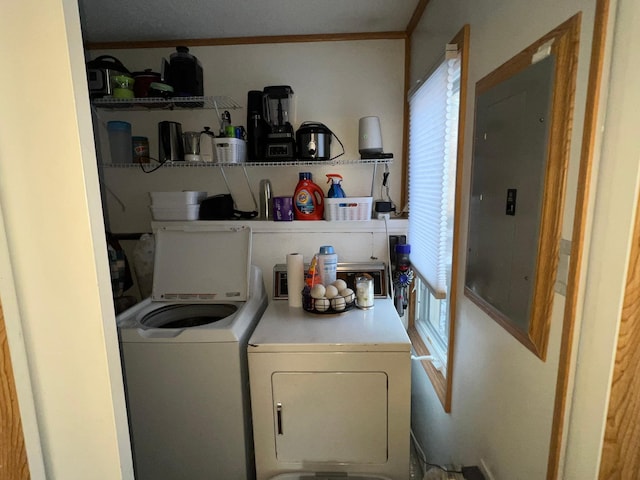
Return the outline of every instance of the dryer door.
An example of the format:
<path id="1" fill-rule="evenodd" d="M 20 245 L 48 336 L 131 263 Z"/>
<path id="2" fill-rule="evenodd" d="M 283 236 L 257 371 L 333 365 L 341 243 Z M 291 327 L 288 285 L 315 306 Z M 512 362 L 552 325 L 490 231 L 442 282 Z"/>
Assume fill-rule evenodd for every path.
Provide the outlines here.
<path id="1" fill-rule="evenodd" d="M 383 463 L 387 462 L 387 375 L 383 372 L 276 372 L 272 377 L 276 439 L 276 455 L 279 462 Z"/>

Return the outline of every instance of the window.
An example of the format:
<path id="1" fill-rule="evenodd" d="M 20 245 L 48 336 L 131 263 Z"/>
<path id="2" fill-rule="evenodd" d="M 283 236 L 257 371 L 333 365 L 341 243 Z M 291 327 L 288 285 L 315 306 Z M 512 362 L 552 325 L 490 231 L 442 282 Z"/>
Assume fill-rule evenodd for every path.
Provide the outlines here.
<path id="1" fill-rule="evenodd" d="M 412 245 L 411 260 L 415 275 L 409 334 L 417 354 L 425 358 L 422 363 L 446 411 L 450 411 L 450 394 L 452 363 L 452 345 L 454 329 L 456 286 L 456 236 L 459 206 L 462 147 L 462 132 L 464 117 L 463 109 L 466 92 L 463 71 L 466 55 L 465 49 L 468 44 L 468 27 L 465 27 L 447 47 L 444 58 L 409 96 L 409 228 L 408 243 Z"/>

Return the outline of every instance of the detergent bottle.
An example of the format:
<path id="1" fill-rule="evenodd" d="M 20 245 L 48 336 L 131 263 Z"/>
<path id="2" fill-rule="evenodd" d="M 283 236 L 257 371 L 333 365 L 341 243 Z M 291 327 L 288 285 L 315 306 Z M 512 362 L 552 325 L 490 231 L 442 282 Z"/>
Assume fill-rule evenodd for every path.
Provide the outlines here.
<path id="1" fill-rule="evenodd" d="M 341 184 L 343 177 L 338 174 L 325 174 L 328 178 L 327 183 L 332 182 L 328 192 L 327 197 L 330 198 L 345 198 L 346 196 L 341 186 Z"/>
<path id="2" fill-rule="evenodd" d="M 322 189 L 312 181 L 312 174 L 309 172 L 301 172 L 299 175 L 299 181 L 296 187 L 293 198 L 294 220 L 322 220 L 324 212 L 324 198 Z"/>

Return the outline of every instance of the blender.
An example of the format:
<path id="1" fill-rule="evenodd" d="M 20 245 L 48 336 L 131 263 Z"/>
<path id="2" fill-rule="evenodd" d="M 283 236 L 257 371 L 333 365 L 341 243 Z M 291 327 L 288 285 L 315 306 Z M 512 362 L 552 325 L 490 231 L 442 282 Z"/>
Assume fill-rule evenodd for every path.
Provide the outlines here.
<path id="1" fill-rule="evenodd" d="M 295 146 L 296 142 L 293 127 L 290 122 L 290 117 L 293 98 L 293 91 L 290 86 L 270 86 L 264 88 L 264 108 L 267 121 L 269 125 L 269 133 L 267 133 L 265 145 L 265 159 L 273 161 L 290 161 L 295 160 Z"/>

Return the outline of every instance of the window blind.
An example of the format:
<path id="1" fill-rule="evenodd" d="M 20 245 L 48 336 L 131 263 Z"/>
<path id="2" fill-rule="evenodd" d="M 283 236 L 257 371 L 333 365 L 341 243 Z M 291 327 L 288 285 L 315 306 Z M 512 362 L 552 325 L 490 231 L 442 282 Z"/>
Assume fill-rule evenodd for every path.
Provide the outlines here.
<path id="1" fill-rule="evenodd" d="M 435 297 L 441 299 L 447 296 L 452 253 L 453 222 L 459 105 L 460 75 L 460 61 L 456 52 L 447 52 L 447 57 L 428 77 L 409 99 L 409 225 L 408 236 L 410 245 L 412 266 L 418 271 Z"/>

